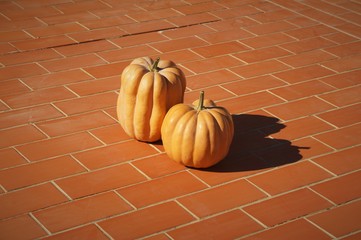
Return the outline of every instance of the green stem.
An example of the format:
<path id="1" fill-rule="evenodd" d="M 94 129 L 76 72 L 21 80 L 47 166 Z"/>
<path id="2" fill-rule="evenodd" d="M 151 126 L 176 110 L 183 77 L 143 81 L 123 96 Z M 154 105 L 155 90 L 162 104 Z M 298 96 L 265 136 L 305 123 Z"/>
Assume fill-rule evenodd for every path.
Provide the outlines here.
<path id="1" fill-rule="evenodd" d="M 156 72 L 154 71 L 158 71 L 158 64 L 160 60 L 159 56 L 154 62 L 151 68 L 151 71 Z"/>
<path id="2" fill-rule="evenodd" d="M 199 102 L 197 108 L 197 112 L 198 112 L 204 109 L 203 102 L 204 104 L 204 91 L 201 91 L 200 93 Z"/>

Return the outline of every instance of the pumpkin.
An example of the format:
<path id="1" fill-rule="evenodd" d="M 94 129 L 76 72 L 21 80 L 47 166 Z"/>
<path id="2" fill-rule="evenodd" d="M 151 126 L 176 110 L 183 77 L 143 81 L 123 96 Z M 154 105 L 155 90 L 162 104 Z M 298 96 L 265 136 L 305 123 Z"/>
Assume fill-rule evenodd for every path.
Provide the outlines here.
<path id="1" fill-rule="evenodd" d="M 161 136 L 161 126 L 166 113 L 171 107 L 183 101 L 186 84 L 184 73 L 171 61 L 158 59 L 154 61 L 148 57 L 141 57 L 133 60 L 123 71 L 121 77 L 121 85 L 117 103 L 117 114 L 119 122 L 126 133 L 131 137 L 140 141 L 151 142 L 160 140 Z"/>
<path id="2" fill-rule="evenodd" d="M 231 114 L 225 108 L 217 106 L 212 100 L 204 100 L 204 91 L 201 91 L 199 100 L 195 101 L 192 105 L 180 104 L 175 105 L 169 110 L 164 119 L 161 130 L 163 144 L 165 151 L 170 158 L 179 163 L 186 166 L 196 168 L 207 168 L 214 165 L 226 157 L 228 153 L 234 134 L 234 126 Z"/>

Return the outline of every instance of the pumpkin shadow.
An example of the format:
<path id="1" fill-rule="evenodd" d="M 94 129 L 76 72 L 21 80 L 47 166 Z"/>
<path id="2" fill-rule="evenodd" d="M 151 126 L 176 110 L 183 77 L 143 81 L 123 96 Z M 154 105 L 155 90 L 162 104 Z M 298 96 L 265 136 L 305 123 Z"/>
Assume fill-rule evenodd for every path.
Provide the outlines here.
<path id="1" fill-rule="evenodd" d="M 239 115 L 232 115 L 234 123 L 234 136 L 228 155 L 219 163 L 209 168 L 202 170 L 204 171 L 221 172 L 232 172 L 257 170 L 275 167 L 295 162 L 303 158 L 298 149 L 309 149 L 309 147 L 304 147 L 294 146 L 289 140 L 269 138 L 268 136 L 281 131 L 286 125 L 279 123 L 279 119 L 272 117 L 248 114 L 241 114 Z"/>

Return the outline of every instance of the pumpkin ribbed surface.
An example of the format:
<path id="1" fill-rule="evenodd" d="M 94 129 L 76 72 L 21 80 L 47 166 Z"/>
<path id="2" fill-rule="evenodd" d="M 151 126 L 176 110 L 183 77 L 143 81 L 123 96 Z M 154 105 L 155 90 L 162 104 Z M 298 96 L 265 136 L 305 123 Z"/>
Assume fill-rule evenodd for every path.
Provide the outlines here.
<path id="1" fill-rule="evenodd" d="M 231 116 L 225 108 L 217 107 L 211 100 L 204 100 L 204 104 L 201 108 L 198 101 L 194 102 L 193 105 L 178 104 L 171 108 L 164 119 L 161 131 L 162 135 L 163 145 L 168 156 L 172 159 L 188 167 L 201 168 L 206 168 L 216 164 L 226 156 L 233 138 L 234 130 L 233 121 Z"/>
<path id="2" fill-rule="evenodd" d="M 144 57 L 133 60 L 123 71 L 121 78 L 121 85 L 117 103 L 117 113 L 119 121 L 125 132 L 131 137 L 141 141 L 152 142 L 159 140 L 161 137 L 161 126 L 165 115 L 170 108 L 174 105 L 183 102 L 186 81 L 183 73 L 173 62 L 165 60 L 155 61 L 148 57 Z"/>

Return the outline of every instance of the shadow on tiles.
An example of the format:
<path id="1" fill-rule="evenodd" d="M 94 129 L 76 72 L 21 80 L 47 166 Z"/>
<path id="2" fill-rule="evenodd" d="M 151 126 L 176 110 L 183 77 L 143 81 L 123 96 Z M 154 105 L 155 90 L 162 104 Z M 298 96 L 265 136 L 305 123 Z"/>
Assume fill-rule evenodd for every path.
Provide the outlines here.
<path id="1" fill-rule="evenodd" d="M 294 146 L 289 140 L 269 138 L 269 135 L 279 132 L 286 127 L 284 124 L 279 123 L 279 119 L 272 117 L 258 115 L 244 114 L 233 115 L 234 127 L 235 127 L 233 140 L 227 157 L 215 166 L 203 170 L 203 171 L 226 172 L 249 171 L 275 167 L 295 162 L 303 158 L 298 149 L 310 149 L 307 147 L 302 147 Z"/>

